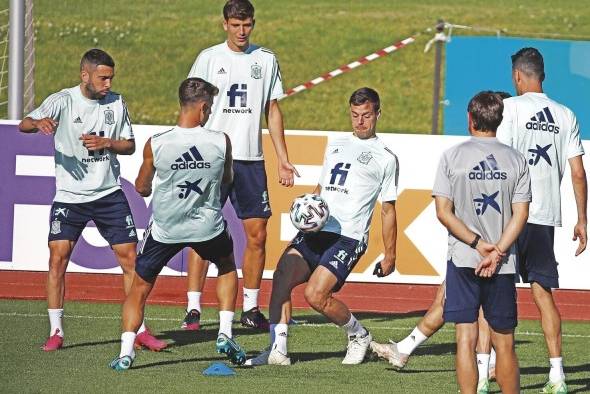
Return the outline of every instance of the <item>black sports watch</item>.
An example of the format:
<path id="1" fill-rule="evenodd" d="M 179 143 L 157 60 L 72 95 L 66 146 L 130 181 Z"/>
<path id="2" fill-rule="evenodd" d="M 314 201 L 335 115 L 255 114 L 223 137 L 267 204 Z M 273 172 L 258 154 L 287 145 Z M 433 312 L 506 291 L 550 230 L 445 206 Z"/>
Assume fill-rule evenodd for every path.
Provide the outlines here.
<path id="1" fill-rule="evenodd" d="M 478 234 L 477 233 L 474 239 L 469 245 L 470 247 L 474 249 L 476 248 L 478 243 L 481 238 L 482 237 Z"/>

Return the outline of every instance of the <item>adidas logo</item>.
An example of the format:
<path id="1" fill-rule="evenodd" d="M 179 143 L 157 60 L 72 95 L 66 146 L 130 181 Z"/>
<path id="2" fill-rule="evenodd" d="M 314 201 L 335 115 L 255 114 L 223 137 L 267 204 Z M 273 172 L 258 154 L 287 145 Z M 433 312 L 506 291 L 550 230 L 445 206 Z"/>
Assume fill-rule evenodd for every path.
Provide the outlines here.
<path id="1" fill-rule="evenodd" d="M 469 173 L 469 180 L 503 180 L 507 179 L 507 173 L 500 170 L 498 166 L 497 162 L 493 154 L 489 154 L 491 155 L 486 156 L 484 160 L 480 161 Z"/>
<path id="2" fill-rule="evenodd" d="M 132 229 L 129 233 L 128 235 L 129 237 L 133 237 L 136 236 L 136 232 Z"/>
<path id="3" fill-rule="evenodd" d="M 210 168 L 211 166 L 210 162 L 205 162 L 203 158 L 200 153 L 194 145 L 186 152 L 181 155 L 171 166 L 171 170 L 197 169 Z"/>
<path id="4" fill-rule="evenodd" d="M 337 269 L 338 269 L 338 262 L 336 261 L 330 261 L 329 264 L 333 267 Z"/>
<path id="5" fill-rule="evenodd" d="M 339 149 L 337 148 L 335 149 L 330 153 L 333 154 L 339 153 Z"/>
<path id="6" fill-rule="evenodd" d="M 546 107 L 541 111 L 537 112 L 534 116 L 531 117 L 529 122 L 525 124 L 527 130 L 544 131 L 551 132 L 557 134 L 559 133 L 559 126 L 556 125 L 553 117 L 548 107 Z"/>
<path id="7" fill-rule="evenodd" d="M 221 75 L 226 74 L 226 72 L 223 67 L 219 69 L 217 73 L 217 74 Z"/>
<path id="8" fill-rule="evenodd" d="M 79 124 L 83 123 L 80 117 L 78 115 L 78 118 L 77 116 L 73 122 L 75 124 Z"/>

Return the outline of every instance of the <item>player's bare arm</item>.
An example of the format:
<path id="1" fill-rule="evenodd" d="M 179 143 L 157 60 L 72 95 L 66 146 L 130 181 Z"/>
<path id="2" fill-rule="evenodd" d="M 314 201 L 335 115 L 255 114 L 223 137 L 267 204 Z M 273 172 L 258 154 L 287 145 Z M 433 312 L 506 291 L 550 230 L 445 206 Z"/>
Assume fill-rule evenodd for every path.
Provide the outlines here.
<path id="1" fill-rule="evenodd" d="M 284 130 L 283 117 L 277 100 L 272 100 L 267 103 L 265 109 L 265 116 L 269 131 L 278 160 L 278 167 L 279 183 L 284 186 L 289 187 L 293 186 L 294 182 L 294 175 L 300 176 L 296 169 L 289 161 L 284 135 Z"/>
<path id="2" fill-rule="evenodd" d="M 575 254 L 577 256 L 581 254 L 586 248 L 587 242 L 587 185 L 586 174 L 581 155 L 568 159 L 570 165 L 572 181 L 578 215 L 578 219 L 573 232 L 573 241 L 579 240 L 579 244 Z"/>
<path id="3" fill-rule="evenodd" d="M 36 120 L 29 117 L 25 117 L 20 123 L 18 127 L 21 132 L 28 133 L 32 133 L 41 132 L 42 134 L 49 135 L 53 134 L 59 123 L 53 119 L 49 118 L 44 118 Z"/>
<path id="4" fill-rule="evenodd" d="M 500 252 L 505 254 L 514 243 L 524 228 L 528 220 L 529 202 L 521 202 L 517 203 L 512 203 L 512 215 L 502 234 L 502 235 L 496 245 Z M 490 277 L 496 273 L 498 263 L 493 257 L 497 252 L 493 251 L 480 262 L 476 268 L 475 273 L 480 276 L 485 277 Z"/>
<path id="5" fill-rule="evenodd" d="M 447 198 L 440 196 L 435 196 L 435 203 L 438 220 L 444 225 L 451 234 L 461 241 L 469 245 L 471 245 L 479 234 L 472 232 L 454 213 L 454 205 L 452 201 Z M 492 260 L 498 263 L 505 254 L 499 250 L 497 246 L 480 238 L 477 242 L 476 249 L 483 258 L 493 253 Z"/>
<path id="6" fill-rule="evenodd" d="M 225 134 L 226 146 L 225 160 L 224 167 L 224 171 L 222 179 L 222 183 L 227 184 L 231 184 L 233 180 L 233 167 L 232 146 L 229 137 Z"/>
<path id="7" fill-rule="evenodd" d="M 386 202 L 383 202 L 381 214 L 382 220 L 382 234 L 384 249 L 384 257 L 381 262 L 382 276 L 387 276 L 395 270 L 396 256 L 397 223 L 396 218 L 396 212 L 395 201 L 390 201 Z"/>
<path id="8" fill-rule="evenodd" d="M 135 151 L 135 142 L 132 138 L 128 140 L 124 139 L 119 140 L 87 134 L 84 134 L 78 138 L 81 140 L 84 147 L 91 151 L 94 151 L 103 149 L 107 149 L 117 154 L 126 155 L 132 155 Z"/>
<path id="9" fill-rule="evenodd" d="M 136 191 L 143 197 L 148 197 L 152 192 L 152 181 L 154 177 L 155 173 L 153 154 L 151 144 L 151 137 L 146 143 L 144 147 L 143 154 L 143 161 L 138 174 L 135 184 Z"/>

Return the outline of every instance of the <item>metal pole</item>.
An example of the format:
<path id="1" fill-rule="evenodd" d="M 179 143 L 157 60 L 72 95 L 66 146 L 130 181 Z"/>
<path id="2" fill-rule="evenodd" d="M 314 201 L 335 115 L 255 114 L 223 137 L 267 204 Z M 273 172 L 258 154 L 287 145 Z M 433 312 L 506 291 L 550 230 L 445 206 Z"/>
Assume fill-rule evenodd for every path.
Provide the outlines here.
<path id="1" fill-rule="evenodd" d="M 435 59 L 433 93 L 432 128 L 432 134 L 434 135 L 438 134 L 439 113 L 440 103 L 440 95 L 441 75 L 442 53 L 442 49 L 443 41 L 437 40 L 435 43 Z M 436 27 L 437 33 L 438 35 L 444 31 L 444 22 L 442 19 L 438 19 Z"/>
<path id="2" fill-rule="evenodd" d="M 24 64 L 25 3 L 23 0 L 10 0 L 9 21 L 9 53 L 8 104 L 8 119 L 21 119 L 23 112 Z"/>

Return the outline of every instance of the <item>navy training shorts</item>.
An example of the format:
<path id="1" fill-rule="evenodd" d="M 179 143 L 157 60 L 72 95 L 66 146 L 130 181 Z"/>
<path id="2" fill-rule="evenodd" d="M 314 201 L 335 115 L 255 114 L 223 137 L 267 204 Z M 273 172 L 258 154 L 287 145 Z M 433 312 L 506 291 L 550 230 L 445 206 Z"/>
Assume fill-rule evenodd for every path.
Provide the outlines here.
<path id="1" fill-rule="evenodd" d="M 269 201 L 269 197 L 267 185 L 267 180 L 264 161 L 260 160 L 255 161 L 233 160 L 233 167 L 234 175 L 232 184 L 228 185 L 222 185 L 221 192 L 221 202 L 223 207 L 228 197 L 229 197 L 238 218 L 242 219 L 257 218 L 269 218 L 272 214 Z"/>
<path id="2" fill-rule="evenodd" d="M 536 282 L 546 289 L 555 288 L 559 288 L 559 278 L 554 250 L 554 234 L 555 228 L 551 226 L 527 223 L 517 240 L 519 264 L 518 265 L 518 273 L 522 278 L 523 282 L 528 283 Z"/>
<path id="3" fill-rule="evenodd" d="M 308 264 L 312 272 L 320 265 L 325 267 L 336 276 L 338 281 L 333 290 L 336 293 L 344 284 L 346 279 L 366 250 L 366 246 L 363 242 L 335 233 L 321 231 L 316 233 L 305 233 L 299 232 L 289 246 L 299 251 Z"/>
<path id="4" fill-rule="evenodd" d="M 50 220 L 50 227 L 48 241 L 63 240 L 77 241 L 88 222 L 92 220 L 103 238 L 111 245 L 138 242 L 137 233 L 130 208 L 124 192 L 120 189 L 114 192 L 96 200 L 84 203 L 72 203 L 54 202 L 51 207 Z"/>
<path id="5" fill-rule="evenodd" d="M 481 305 L 485 317 L 491 327 L 495 330 L 505 330 L 514 329 L 517 325 L 517 314 L 515 274 L 497 274 L 490 278 L 482 278 L 475 275 L 475 269 L 464 267 L 456 267 L 452 261 L 448 261 L 445 284 L 444 320 L 448 322 L 461 323 L 472 323 L 478 320 L 479 310 Z"/>
<path id="6" fill-rule="evenodd" d="M 231 264 L 221 265 L 221 259 L 229 257 L 233 252 L 233 242 L 226 228 L 219 234 L 210 240 L 198 242 L 176 243 L 163 243 L 158 241 L 153 238 L 149 226 L 139 247 L 135 268 L 136 273 L 143 279 L 148 282 L 153 281 L 172 258 L 185 247 L 191 248 L 204 259 L 212 262 L 218 267 L 219 276 L 235 270 L 235 263 Z"/>

